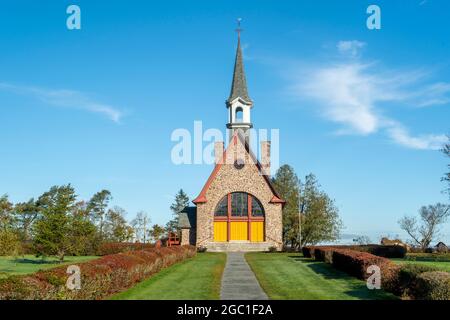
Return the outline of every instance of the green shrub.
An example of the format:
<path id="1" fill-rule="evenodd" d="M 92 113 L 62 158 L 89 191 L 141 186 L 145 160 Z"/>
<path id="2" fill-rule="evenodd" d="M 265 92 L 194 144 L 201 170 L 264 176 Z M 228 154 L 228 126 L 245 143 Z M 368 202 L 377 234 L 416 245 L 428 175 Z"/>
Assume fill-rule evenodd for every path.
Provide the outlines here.
<path id="1" fill-rule="evenodd" d="M 437 268 L 420 264 L 405 264 L 401 266 L 398 275 L 398 285 L 394 293 L 405 298 L 415 298 L 417 289 L 418 288 L 417 281 L 418 276 L 423 273 L 426 272 L 438 271 Z"/>
<path id="2" fill-rule="evenodd" d="M 430 272 L 425 272 L 421 274 L 417 277 L 416 299 L 427 300 L 450 300 L 450 273 L 446 272 L 438 271 L 434 271 Z"/>
<path id="3" fill-rule="evenodd" d="M 18 236 L 15 232 L 8 230 L 1 230 L 0 233 L 0 256 L 15 256 L 20 254 L 21 252 L 21 244 L 20 240 Z"/>

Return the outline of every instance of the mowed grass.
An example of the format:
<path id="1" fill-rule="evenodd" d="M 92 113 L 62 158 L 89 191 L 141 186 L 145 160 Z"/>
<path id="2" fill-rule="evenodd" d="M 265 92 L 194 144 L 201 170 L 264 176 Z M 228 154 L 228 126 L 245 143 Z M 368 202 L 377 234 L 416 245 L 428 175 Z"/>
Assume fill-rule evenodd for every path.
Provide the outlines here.
<path id="1" fill-rule="evenodd" d="M 111 299 L 116 300 L 194 300 L 219 299 L 221 280 L 227 256 L 223 253 L 198 253 L 195 257 L 166 268 L 150 278 L 140 283 L 128 290 L 112 296 Z"/>
<path id="2" fill-rule="evenodd" d="M 300 254 L 290 253 L 247 253 L 246 256 L 247 261 L 254 272 L 261 286 L 268 295 L 270 299 L 281 299 L 290 300 L 294 299 L 303 300 L 349 300 L 372 299 L 396 299 L 394 295 L 385 292 L 381 290 L 369 290 L 364 282 L 348 275 L 335 269 L 331 266 L 322 262 L 317 262 L 310 259 L 304 258 Z"/>
<path id="3" fill-rule="evenodd" d="M 406 259 L 390 259 L 397 264 L 413 264 L 424 265 L 437 268 L 438 269 L 443 271 L 450 272 L 450 261 L 432 261 L 424 259 L 418 259 L 414 260 Z"/>
<path id="4" fill-rule="evenodd" d="M 26 255 L 24 256 L 13 257 L 9 256 L 0 256 L 0 278 L 4 278 L 8 276 L 13 275 L 29 274 L 34 273 L 40 270 L 48 269 L 56 267 L 63 265 L 74 264 L 83 262 L 98 258 L 99 257 L 93 256 L 73 256 L 65 257 L 64 262 L 60 263 L 57 258 L 52 257 L 42 258 L 40 257 L 38 258 L 33 255 Z"/>

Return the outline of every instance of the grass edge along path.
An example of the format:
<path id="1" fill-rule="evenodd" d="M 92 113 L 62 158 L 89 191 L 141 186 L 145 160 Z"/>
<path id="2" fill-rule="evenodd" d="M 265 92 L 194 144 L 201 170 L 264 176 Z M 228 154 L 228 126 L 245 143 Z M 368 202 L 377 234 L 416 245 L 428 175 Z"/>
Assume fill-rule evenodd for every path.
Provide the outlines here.
<path id="1" fill-rule="evenodd" d="M 108 299 L 115 300 L 212 300 L 216 300 L 220 298 L 220 289 L 222 276 L 226 260 L 226 253 L 206 253 L 199 253 L 194 257 L 178 263 L 162 270 L 148 279 L 127 290 L 112 296 Z"/>
<path id="2" fill-rule="evenodd" d="M 381 290 L 369 290 L 364 282 L 348 275 L 323 262 L 318 262 L 311 259 L 303 258 L 301 254 L 295 253 L 247 253 L 245 256 L 251 268 L 255 274 L 261 286 L 270 299 L 297 300 L 361 300 L 384 299 L 397 299 L 394 295 L 385 292 Z"/>

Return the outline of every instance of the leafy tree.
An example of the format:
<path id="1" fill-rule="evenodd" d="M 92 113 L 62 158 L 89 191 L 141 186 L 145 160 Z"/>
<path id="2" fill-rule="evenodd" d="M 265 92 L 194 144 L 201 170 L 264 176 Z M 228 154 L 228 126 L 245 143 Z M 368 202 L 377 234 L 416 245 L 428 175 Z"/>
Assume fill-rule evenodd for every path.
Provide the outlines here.
<path id="1" fill-rule="evenodd" d="M 9 200 L 8 195 L 4 195 L 0 197 L 0 230 L 10 230 L 14 228 L 16 222 L 12 210 L 13 212 L 13 205 Z"/>
<path id="2" fill-rule="evenodd" d="M 147 215 L 144 211 L 139 211 L 141 212 L 138 212 L 135 218 L 131 221 L 131 225 L 133 228 L 136 241 L 139 242 L 146 243 L 147 240 L 148 226 L 150 224 L 150 220 Z"/>
<path id="3" fill-rule="evenodd" d="M 116 206 L 108 211 L 106 215 L 105 226 L 105 237 L 107 241 L 116 242 L 123 242 L 131 240 L 134 232 L 132 227 L 128 225 L 125 218 L 126 212 L 123 208 Z"/>
<path id="4" fill-rule="evenodd" d="M 442 179 L 442 180 L 447 182 L 448 184 L 447 191 L 449 195 L 449 199 L 450 197 L 450 163 L 448 166 L 449 170 Z M 449 143 L 445 144 L 445 145 L 442 151 L 446 155 L 450 158 L 450 135 L 449 138 Z"/>
<path id="5" fill-rule="evenodd" d="M 34 226 L 35 237 L 34 238 L 34 245 L 37 252 L 46 255 L 57 255 L 62 262 L 66 254 L 70 251 L 72 244 L 70 234 L 72 225 L 71 222 L 71 213 L 75 206 L 76 195 L 72 186 L 69 184 L 62 186 L 54 186 L 47 192 L 40 196 L 37 202 L 41 214 Z"/>
<path id="6" fill-rule="evenodd" d="M 277 191 L 284 200 L 286 200 L 286 204 L 283 209 L 283 237 L 285 244 L 290 243 L 292 247 L 296 247 L 308 245 L 313 245 L 323 241 L 333 241 L 339 238 L 340 231 L 342 227 L 342 222 L 339 217 L 338 210 L 333 201 L 324 191 L 320 190 L 320 186 L 315 176 L 312 173 L 305 177 L 305 183 L 301 184 L 292 167 L 288 165 L 284 165 L 278 169 L 275 176 L 272 180 Z M 299 219 L 301 224 L 299 229 Z"/>
<path id="7" fill-rule="evenodd" d="M 82 201 L 75 204 L 74 210 L 70 213 L 69 219 L 70 229 L 67 236 L 67 241 L 69 244 L 69 249 L 68 253 L 72 255 L 92 255 L 96 252 L 99 245 L 97 229 L 94 223 L 92 222 L 86 209 L 86 203 Z"/>
<path id="8" fill-rule="evenodd" d="M 13 214 L 13 204 L 9 200 L 7 195 L 0 196 L 0 255 L 17 255 L 21 250 L 21 245 L 20 240 L 17 233 L 15 216 Z"/>
<path id="9" fill-rule="evenodd" d="M 342 222 L 339 217 L 339 212 L 333 201 L 324 191 L 320 190 L 320 186 L 316 178 L 312 173 L 306 176 L 304 185 L 302 186 L 300 198 L 301 224 L 301 233 L 302 237 L 301 242 L 301 246 L 308 245 L 314 245 L 320 242 L 327 241 L 334 241 L 339 238 L 342 227 Z"/>
<path id="10" fill-rule="evenodd" d="M 31 233 L 33 224 L 37 218 L 39 214 L 39 210 L 34 199 L 31 199 L 27 202 L 19 203 L 15 204 L 14 209 L 14 213 L 16 217 L 17 222 L 17 226 L 20 236 L 21 240 L 27 241 L 32 239 L 32 235 Z"/>
<path id="11" fill-rule="evenodd" d="M 111 192 L 107 190 L 103 190 L 96 193 L 92 197 L 87 204 L 87 210 L 90 214 L 92 220 L 97 226 L 100 238 L 100 240 L 104 240 L 104 223 L 107 211 L 107 208 L 110 201 L 112 199 Z"/>
<path id="12" fill-rule="evenodd" d="M 7 229 L 1 229 L 0 232 L 0 256 L 14 256 L 18 255 L 22 251 L 21 244 L 19 237 L 17 233 L 11 230 Z"/>
<path id="13" fill-rule="evenodd" d="M 418 224 L 416 217 L 406 216 L 399 220 L 399 226 L 412 238 L 412 242 L 420 246 L 423 250 L 427 248 L 433 240 L 438 234 L 440 225 L 446 222 L 448 217 L 450 216 L 450 206 L 438 203 L 434 205 L 420 207 L 419 214 L 422 223 Z"/>
<path id="14" fill-rule="evenodd" d="M 189 205 L 189 198 L 185 192 L 181 188 L 176 195 L 175 200 L 170 207 L 172 211 L 172 220 L 169 221 L 166 226 L 166 230 L 169 232 L 173 232 L 177 230 L 178 229 L 179 215 L 182 210 Z"/>
<path id="15" fill-rule="evenodd" d="M 298 225 L 299 219 L 299 208 L 300 186 L 300 182 L 293 168 L 288 165 L 282 165 L 277 171 L 274 178 L 272 180 L 274 186 L 278 193 L 286 202 L 282 212 L 283 228 L 283 239 L 285 244 L 289 243 L 293 246 L 298 245 L 299 238 L 298 235 L 299 229 Z"/>
<path id="16" fill-rule="evenodd" d="M 157 224 L 156 224 L 154 225 L 153 225 L 150 231 L 150 234 L 153 240 L 156 241 L 160 239 L 162 239 L 161 238 L 165 232 L 165 228 Z"/>

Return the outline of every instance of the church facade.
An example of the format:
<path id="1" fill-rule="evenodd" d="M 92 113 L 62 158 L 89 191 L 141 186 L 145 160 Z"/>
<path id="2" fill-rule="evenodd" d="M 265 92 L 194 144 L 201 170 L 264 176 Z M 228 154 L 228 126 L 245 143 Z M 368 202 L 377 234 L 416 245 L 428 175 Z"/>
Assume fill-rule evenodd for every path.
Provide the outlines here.
<path id="1" fill-rule="evenodd" d="M 251 114 L 253 103 L 248 94 L 239 33 L 231 91 L 226 103 L 228 114 L 227 127 L 230 139 L 225 150 L 223 142 L 215 142 L 215 165 L 213 170 L 199 194 L 193 201 L 196 207 L 187 208 L 180 214 L 181 244 L 192 244 L 210 251 L 265 251 L 272 248 L 278 250 L 282 250 L 282 209 L 285 203 L 276 192 L 270 180 L 270 141 L 261 141 L 259 161 L 249 146 L 249 131 L 253 126 L 251 120 Z"/>

